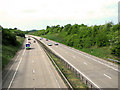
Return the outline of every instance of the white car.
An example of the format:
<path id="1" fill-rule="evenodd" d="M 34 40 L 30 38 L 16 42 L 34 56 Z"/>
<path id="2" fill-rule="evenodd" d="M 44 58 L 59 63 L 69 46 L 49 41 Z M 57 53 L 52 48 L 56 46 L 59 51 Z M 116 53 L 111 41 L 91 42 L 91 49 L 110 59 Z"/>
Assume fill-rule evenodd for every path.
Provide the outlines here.
<path id="1" fill-rule="evenodd" d="M 48 43 L 48 46 L 52 46 L 52 44 L 50 43 Z"/>

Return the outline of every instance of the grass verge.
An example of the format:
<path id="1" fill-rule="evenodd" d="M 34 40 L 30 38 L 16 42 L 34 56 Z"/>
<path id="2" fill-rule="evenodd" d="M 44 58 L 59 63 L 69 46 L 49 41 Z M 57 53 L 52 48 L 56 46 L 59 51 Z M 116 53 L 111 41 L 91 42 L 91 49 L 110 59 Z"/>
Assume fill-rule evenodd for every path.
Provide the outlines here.
<path id="1" fill-rule="evenodd" d="M 74 89 L 83 88 L 87 88 L 87 87 L 84 83 L 83 84 L 81 80 L 80 82 L 80 80 L 71 70 L 67 68 L 65 64 L 58 59 L 57 57 L 50 53 L 49 54 L 57 65 L 64 75 L 68 80 L 71 84 Z"/>
<path id="2" fill-rule="evenodd" d="M 119 60 L 120 62 L 120 58 L 117 57 L 111 54 L 110 46 L 109 48 L 108 46 L 102 47 L 98 47 L 94 46 L 90 48 L 83 48 L 81 49 L 73 47 L 74 48 L 87 53 L 94 56 L 101 58 L 105 60 L 108 60 L 108 58 L 116 60 Z M 58 34 L 47 34 L 49 35 L 44 35 L 40 37 L 44 37 L 55 41 L 66 45 L 65 41 L 63 37 L 64 36 L 62 36 Z"/>
<path id="3" fill-rule="evenodd" d="M 21 46 L 24 40 L 24 38 L 20 37 L 17 36 L 17 41 L 19 42 L 18 45 L 19 46 L 6 45 L 2 45 L 2 68 L 6 67 L 4 66 L 7 65 L 9 62 L 14 56 Z"/>

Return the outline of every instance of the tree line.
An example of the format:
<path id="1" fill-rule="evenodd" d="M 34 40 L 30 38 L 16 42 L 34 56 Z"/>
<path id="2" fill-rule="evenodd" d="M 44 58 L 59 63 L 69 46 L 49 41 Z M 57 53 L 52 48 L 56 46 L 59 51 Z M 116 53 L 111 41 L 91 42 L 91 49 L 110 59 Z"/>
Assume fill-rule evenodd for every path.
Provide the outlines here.
<path id="1" fill-rule="evenodd" d="M 35 32 L 34 35 L 39 35 L 37 36 L 45 35 L 54 34 L 58 34 L 58 36 L 60 36 L 63 40 L 64 38 L 64 43 L 69 46 L 72 46 L 76 48 L 89 48 L 93 46 L 99 47 L 103 47 L 106 46 L 110 47 L 111 53 L 119 57 L 120 57 L 120 24 L 113 25 L 113 24 L 114 23 L 110 22 L 108 23 L 107 23 L 103 25 L 99 25 L 89 26 L 82 24 L 81 25 L 75 24 L 74 25 L 68 24 L 64 26 L 57 25 L 55 26 L 48 26 L 47 25 L 46 30 L 40 30 Z"/>
<path id="2" fill-rule="evenodd" d="M 11 45 L 15 46 L 19 44 L 17 40 L 16 41 L 16 36 L 25 37 L 25 33 L 23 31 L 16 29 L 18 28 L 11 29 L 13 28 L 7 29 L 9 28 L 3 28 L 1 25 L 0 28 L 2 32 L 2 44 L 7 45 Z"/>

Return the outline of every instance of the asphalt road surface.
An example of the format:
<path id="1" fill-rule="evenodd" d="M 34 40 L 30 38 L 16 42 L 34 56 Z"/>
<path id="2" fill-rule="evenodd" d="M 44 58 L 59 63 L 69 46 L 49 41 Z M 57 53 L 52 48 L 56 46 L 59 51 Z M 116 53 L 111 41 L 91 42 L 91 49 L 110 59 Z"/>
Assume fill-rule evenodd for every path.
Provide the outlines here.
<path id="1" fill-rule="evenodd" d="M 9 65 L 9 68 L 6 68 L 4 72 L 3 73 L 3 88 L 67 88 L 63 81 L 57 72 L 47 56 L 41 47 L 37 42 L 35 43 L 33 43 L 33 38 L 32 40 L 28 40 L 31 42 L 31 49 L 29 50 L 27 50 L 24 48 L 18 52 L 16 56 L 13 64 Z M 25 43 L 28 42 L 27 38 L 24 43 L 24 47 L 25 45 Z"/>
<path id="2" fill-rule="evenodd" d="M 118 75 L 120 79 L 120 71 L 118 70 L 118 66 L 112 63 L 96 57 L 83 52 L 77 50 L 67 46 L 59 43 L 59 45 L 54 45 L 55 42 L 51 40 L 46 41 L 46 40 L 44 37 L 41 41 L 40 38 L 40 37 L 33 36 L 36 37 L 38 39 L 48 47 L 55 53 L 71 64 L 83 74 L 98 88 L 118 88 L 119 86 L 118 79 Z M 51 43 L 52 45 L 53 46 L 49 46 L 46 44 Z"/>

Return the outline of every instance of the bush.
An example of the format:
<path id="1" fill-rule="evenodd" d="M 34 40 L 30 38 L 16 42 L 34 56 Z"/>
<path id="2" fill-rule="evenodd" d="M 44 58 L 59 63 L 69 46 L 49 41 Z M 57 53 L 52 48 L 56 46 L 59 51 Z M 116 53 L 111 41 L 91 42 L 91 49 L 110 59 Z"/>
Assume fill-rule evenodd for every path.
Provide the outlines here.
<path id="1" fill-rule="evenodd" d="M 6 45 L 9 45 L 10 44 L 15 46 L 19 44 L 18 43 L 16 39 L 16 35 L 9 30 L 7 29 L 3 29 L 2 32 L 2 43 Z"/>

